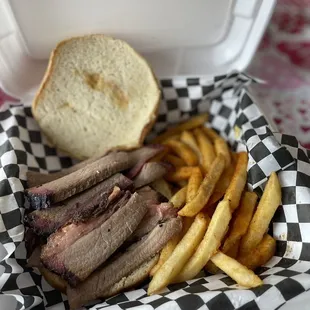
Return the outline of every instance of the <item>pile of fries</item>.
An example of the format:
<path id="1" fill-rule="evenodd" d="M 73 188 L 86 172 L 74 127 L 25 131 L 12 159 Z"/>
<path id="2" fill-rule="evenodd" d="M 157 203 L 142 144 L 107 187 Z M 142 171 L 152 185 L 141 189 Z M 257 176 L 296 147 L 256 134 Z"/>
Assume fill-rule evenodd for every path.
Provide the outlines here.
<path id="1" fill-rule="evenodd" d="M 154 184 L 157 190 L 170 199 L 171 203 L 179 210 L 178 214 L 183 220 L 183 228 L 181 233 L 169 241 L 162 251 L 158 262 L 151 271 L 150 275 L 152 279 L 149 285 L 148 294 L 155 294 L 168 285 L 192 279 L 203 269 L 213 274 L 223 271 L 233 279 L 241 286 L 251 288 L 261 285 L 262 281 L 253 271 L 268 262 L 275 252 L 276 244 L 275 240 L 267 233 L 270 222 L 281 201 L 281 189 L 279 181 L 275 172 L 271 174 L 261 198 L 257 205 L 258 198 L 256 194 L 246 190 L 248 156 L 246 152 L 233 153 L 224 139 L 213 130 L 203 126 L 208 117 L 206 113 L 193 118 L 188 121 L 168 130 L 153 141 L 167 146 L 167 151 L 164 155 L 164 160 L 172 164 L 175 168 L 172 172 L 167 174 L 165 179 Z"/>

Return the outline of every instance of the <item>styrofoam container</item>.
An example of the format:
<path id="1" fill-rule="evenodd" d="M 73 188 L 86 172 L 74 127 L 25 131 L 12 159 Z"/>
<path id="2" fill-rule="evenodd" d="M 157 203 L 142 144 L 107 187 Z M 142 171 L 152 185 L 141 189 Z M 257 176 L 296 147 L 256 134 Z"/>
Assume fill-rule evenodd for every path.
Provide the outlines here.
<path id="1" fill-rule="evenodd" d="M 167 0 L 163 1 L 141 0 L 54 0 L 50 1 L 34 0 L 1 0 L 0 5 L 0 87 L 13 96 L 24 99 L 37 88 L 45 70 L 50 52 L 60 40 L 73 36 L 92 33 L 102 33 L 124 39 L 147 58 L 159 78 L 182 75 L 191 76 L 213 76 L 223 74 L 233 70 L 245 70 L 252 58 L 271 15 L 276 0 Z"/>

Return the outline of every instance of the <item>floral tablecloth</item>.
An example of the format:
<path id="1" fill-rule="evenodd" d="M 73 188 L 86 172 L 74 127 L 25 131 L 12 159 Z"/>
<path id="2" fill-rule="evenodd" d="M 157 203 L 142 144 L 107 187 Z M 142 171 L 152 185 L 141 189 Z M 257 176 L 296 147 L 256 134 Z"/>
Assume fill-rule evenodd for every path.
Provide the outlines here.
<path id="1" fill-rule="evenodd" d="M 269 26 L 258 51 L 249 69 L 250 73 L 267 81 L 267 85 L 258 85 L 255 90 L 260 99 L 262 105 L 263 111 L 272 117 L 275 123 L 281 131 L 297 136 L 299 140 L 305 147 L 310 148 L 310 0 L 278 0 L 276 8 Z"/>
<path id="2" fill-rule="evenodd" d="M 310 0 L 278 0 L 274 14 L 259 49 L 256 54 L 249 68 L 250 73 L 267 81 L 268 83 L 264 85 L 259 85 L 255 87 L 255 91 L 262 105 L 263 111 L 272 117 L 279 130 L 296 136 L 305 147 L 310 148 Z M 7 100 L 11 101 L 14 99 L 0 91 L 0 106 Z"/>

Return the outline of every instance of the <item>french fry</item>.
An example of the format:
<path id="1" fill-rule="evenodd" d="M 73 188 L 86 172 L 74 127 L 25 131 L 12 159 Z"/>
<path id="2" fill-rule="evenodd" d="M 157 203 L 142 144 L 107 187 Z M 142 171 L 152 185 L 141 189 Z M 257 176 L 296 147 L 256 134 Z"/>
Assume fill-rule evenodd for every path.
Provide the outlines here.
<path id="1" fill-rule="evenodd" d="M 150 272 L 150 276 L 154 276 L 154 275 L 165 262 L 171 255 L 173 252 L 175 248 L 181 239 L 182 238 L 182 234 L 180 231 L 180 233 L 175 235 L 174 237 L 170 239 L 162 250 L 160 254 L 159 259 L 157 263 L 152 269 Z"/>
<path id="2" fill-rule="evenodd" d="M 238 207 L 242 193 L 246 183 L 247 179 L 247 174 L 248 154 L 245 152 L 240 152 L 242 153 L 238 153 L 238 157 L 235 171 L 230 184 L 228 188 L 224 197 L 224 199 L 229 200 L 231 203 L 231 208 L 232 212 Z"/>
<path id="3" fill-rule="evenodd" d="M 185 203 L 186 202 L 187 186 L 185 186 L 175 193 L 169 201 L 171 203 L 172 203 L 175 208 L 181 208 Z"/>
<path id="4" fill-rule="evenodd" d="M 199 170 L 199 167 L 193 167 L 185 166 L 183 167 L 179 167 L 175 169 L 175 171 L 168 173 L 165 177 L 168 181 L 173 182 L 177 182 L 183 180 L 188 180 L 191 176 L 194 171 L 198 168 Z"/>
<path id="5" fill-rule="evenodd" d="M 172 164 L 175 167 L 179 167 L 186 166 L 186 164 L 184 160 L 176 156 L 171 154 L 167 154 L 167 156 L 166 154 L 163 160 L 167 162 Z"/>
<path id="6" fill-rule="evenodd" d="M 219 203 L 211 220 L 208 228 L 206 234 L 193 255 L 186 264 L 179 275 L 174 279 L 174 282 L 181 282 L 189 280 L 196 276 L 199 272 L 206 264 L 212 256 L 218 249 L 228 229 L 229 222 L 231 218 L 231 214 L 229 202 L 224 200 Z"/>
<path id="7" fill-rule="evenodd" d="M 225 168 L 225 169 L 219 180 L 216 185 L 213 193 L 209 200 L 208 205 L 208 206 L 212 205 L 217 202 L 224 196 L 226 191 L 229 186 L 233 176 L 235 170 L 235 166 L 233 162 L 229 167 Z"/>
<path id="8" fill-rule="evenodd" d="M 228 248 L 226 252 L 222 251 L 225 254 L 232 258 L 236 259 L 238 255 L 240 243 L 240 240 L 236 241 L 230 248 Z"/>
<path id="9" fill-rule="evenodd" d="M 213 143 L 216 139 L 220 138 L 220 137 L 216 132 L 215 130 L 211 128 L 203 127 L 204 132 Z"/>
<path id="10" fill-rule="evenodd" d="M 212 256 L 211 260 L 214 264 L 228 275 L 240 285 L 249 288 L 253 288 L 262 285 L 263 281 L 251 270 L 241 264 L 236 260 L 230 257 L 219 251 L 213 256 Z"/>
<path id="11" fill-rule="evenodd" d="M 246 234 L 247 230 L 252 218 L 257 201 L 258 197 L 254 192 L 245 192 L 242 197 L 240 207 L 236 211 L 233 218 L 231 225 L 231 229 L 229 235 L 226 239 L 222 248 L 223 253 L 227 254 L 231 247 L 236 243 Z"/>
<path id="12" fill-rule="evenodd" d="M 216 155 L 215 154 L 214 148 L 211 142 L 204 133 L 202 129 L 201 128 L 197 128 L 193 131 L 198 143 L 198 144 L 201 154 L 201 164 L 204 170 L 204 173 L 208 173 L 214 160 L 215 160 Z"/>
<path id="13" fill-rule="evenodd" d="M 154 162 L 158 162 L 162 161 L 164 157 L 168 154 L 169 150 L 169 148 L 167 147 L 165 147 L 164 150 L 150 160 L 150 161 Z"/>
<path id="14" fill-rule="evenodd" d="M 200 155 L 200 150 L 197 143 L 195 138 L 193 134 L 189 131 L 185 130 L 187 131 L 183 131 L 180 137 L 180 140 L 184 143 L 188 145 L 188 146 L 192 148 L 192 149 L 196 154 L 199 159 Z"/>
<path id="15" fill-rule="evenodd" d="M 182 180 L 174 182 L 176 184 L 181 188 L 185 187 L 186 185 L 187 187 L 188 181 L 189 180 Z"/>
<path id="16" fill-rule="evenodd" d="M 148 290 L 148 294 L 151 295 L 157 292 L 169 284 L 176 277 L 193 253 L 203 237 L 210 221 L 209 217 L 200 212 L 195 218 L 193 223 L 187 232 L 182 239 L 178 244 L 168 259 L 159 269 L 154 275 L 149 285 Z"/>
<path id="17" fill-rule="evenodd" d="M 225 167 L 227 168 L 230 166 L 231 162 L 231 157 L 230 153 L 229 148 L 226 141 L 222 138 L 220 137 L 216 139 L 215 139 L 214 143 L 214 147 L 215 149 L 216 155 L 222 154 L 224 156 L 225 160 Z"/>
<path id="18" fill-rule="evenodd" d="M 169 185 L 163 178 L 162 178 L 155 181 L 154 181 L 150 184 L 153 189 L 154 189 L 169 200 L 170 199 L 171 199 L 173 195 Z"/>
<path id="19" fill-rule="evenodd" d="M 199 167 L 196 167 L 196 168 L 192 170 L 192 173 L 188 181 L 187 192 L 186 202 L 188 202 L 192 200 L 196 195 L 201 184 L 203 179 L 201 171 Z"/>
<path id="20" fill-rule="evenodd" d="M 199 188 L 196 196 L 181 209 L 178 213 L 181 216 L 186 216 L 190 217 L 194 216 L 203 209 L 203 208 L 207 203 L 213 192 L 216 184 L 220 178 L 221 175 L 224 169 L 225 163 L 224 157 L 220 154 L 213 162 L 209 172 L 205 177 L 201 184 Z"/>
<path id="21" fill-rule="evenodd" d="M 150 273 L 150 276 L 153 276 L 157 271 L 171 255 L 177 245 L 182 238 L 187 232 L 191 226 L 195 218 L 183 217 L 182 220 L 183 224 L 182 231 L 171 239 L 168 242 L 162 250 L 157 264 L 153 267 Z"/>
<path id="22" fill-rule="evenodd" d="M 156 137 L 153 141 L 153 143 L 160 143 L 164 141 L 166 139 L 172 136 L 180 133 L 184 131 L 185 130 L 190 130 L 194 128 L 198 127 L 204 124 L 208 119 L 208 113 L 204 113 L 199 115 L 195 117 L 193 117 L 186 121 L 180 124 L 175 127 L 169 128 L 167 131 L 160 135 Z"/>
<path id="23" fill-rule="evenodd" d="M 205 270 L 211 274 L 215 275 L 216 274 L 221 270 L 210 260 L 209 260 L 204 268 Z"/>
<path id="24" fill-rule="evenodd" d="M 238 256 L 238 261 L 249 269 L 254 270 L 258 267 L 262 266 L 268 262 L 274 255 L 276 250 L 276 240 L 269 235 L 267 233 L 263 238 L 259 245 L 246 255 L 245 256 L 241 255 Z"/>
<path id="25" fill-rule="evenodd" d="M 240 255 L 244 255 L 249 252 L 256 248 L 263 238 L 264 234 L 267 232 L 269 224 L 276 210 L 281 202 L 281 186 L 276 173 L 272 172 L 264 190 L 262 197 L 260 201 L 252 219 L 249 225 L 247 232 L 244 236 L 241 241 L 240 251 Z"/>
<path id="26" fill-rule="evenodd" d="M 192 149 L 188 146 L 182 142 L 175 140 L 169 140 L 163 143 L 166 145 L 178 156 L 185 161 L 185 163 L 189 166 L 196 166 L 198 163 L 198 159 L 196 155 Z"/>

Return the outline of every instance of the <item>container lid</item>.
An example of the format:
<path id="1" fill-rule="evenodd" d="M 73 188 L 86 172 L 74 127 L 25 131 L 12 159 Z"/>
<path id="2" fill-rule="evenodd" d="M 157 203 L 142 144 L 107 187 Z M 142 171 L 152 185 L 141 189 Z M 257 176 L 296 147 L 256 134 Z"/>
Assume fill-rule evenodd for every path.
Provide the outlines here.
<path id="1" fill-rule="evenodd" d="M 0 86 L 11 95 L 22 98 L 38 87 L 44 73 L 49 55 L 52 50 L 60 40 L 73 36 L 94 33 L 102 33 L 126 40 L 130 44 L 147 58 L 159 78 L 175 76 L 213 76 L 223 74 L 233 70 L 244 70 L 251 60 L 271 15 L 276 0 L 167 0 L 163 1 L 127 0 L 79 0 L 55 0 L 51 1 L 31 0 L 2 0 L 0 4 Z"/>

